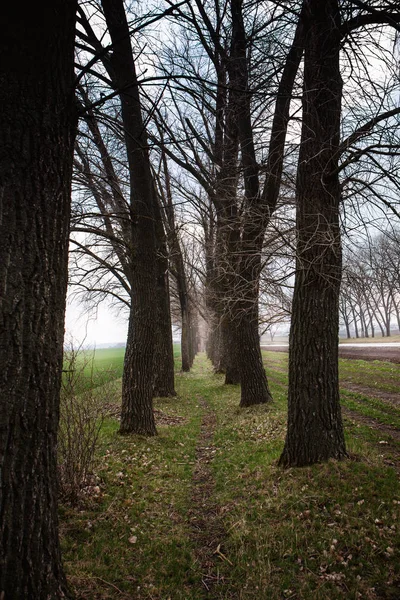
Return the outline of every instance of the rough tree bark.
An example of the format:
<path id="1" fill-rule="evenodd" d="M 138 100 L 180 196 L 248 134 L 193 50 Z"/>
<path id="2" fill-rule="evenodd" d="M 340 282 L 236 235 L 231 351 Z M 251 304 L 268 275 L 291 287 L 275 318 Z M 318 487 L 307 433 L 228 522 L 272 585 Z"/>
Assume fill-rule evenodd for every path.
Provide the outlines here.
<path id="1" fill-rule="evenodd" d="M 342 264 L 339 219 L 340 188 L 337 170 L 341 110 L 342 83 L 339 62 L 340 36 L 340 17 L 338 0 L 308 0 L 304 5 L 306 38 L 304 64 L 303 103 L 303 121 L 297 180 L 297 250 L 296 277 L 293 303 L 289 353 L 289 392 L 288 425 L 285 446 L 279 462 L 284 466 L 304 466 L 332 458 L 343 459 L 346 453 L 339 400 L 338 361 L 339 297 Z"/>
<path id="2" fill-rule="evenodd" d="M 110 60 L 121 102 L 121 110 L 130 176 L 130 197 L 133 256 L 133 266 L 131 306 L 122 388 L 122 406 L 120 432 L 124 434 L 133 433 L 152 436 L 156 434 L 152 400 L 153 396 L 153 361 L 155 345 L 156 297 L 156 244 L 154 210 L 154 188 L 149 157 L 147 138 L 143 120 L 135 65 L 131 47 L 129 29 L 122 0 L 102 0 L 102 5 L 113 47 Z"/>
<path id="3" fill-rule="evenodd" d="M 161 211 L 158 202 L 155 190 L 154 195 L 155 204 L 154 208 L 155 220 L 155 227 L 157 243 L 157 302 L 156 321 L 155 325 L 156 333 L 155 348 L 153 365 L 154 373 L 154 380 L 153 395 L 156 397 L 176 396 L 174 376 L 174 361 L 172 331 L 172 327 L 170 309 L 170 301 L 168 271 L 169 270 L 168 259 L 167 241 L 162 219 Z"/>
<path id="4" fill-rule="evenodd" d="M 21 7 L 17 4 L 3 3 L 0 10 L 2 28 L 1 45 L 0 87 L 0 282 L 0 596 L 8 600 L 53 599 L 66 598 L 68 594 L 62 568 L 58 538 L 56 450 L 63 346 L 70 207 L 70 190 L 76 118 L 73 61 L 76 2 L 72 0 L 52 0 Z"/>

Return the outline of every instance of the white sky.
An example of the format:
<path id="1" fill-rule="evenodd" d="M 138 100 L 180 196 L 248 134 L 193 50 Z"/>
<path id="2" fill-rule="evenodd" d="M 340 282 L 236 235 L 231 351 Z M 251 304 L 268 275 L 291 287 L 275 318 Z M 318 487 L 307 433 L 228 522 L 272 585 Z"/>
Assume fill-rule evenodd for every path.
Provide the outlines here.
<path id="1" fill-rule="evenodd" d="M 128 323 L 126 315 L 117 316 L 113 310 L 104 303 L 99 306 L 96 311 L 85 312 L 85 306 L 75 301 L 69 300 L 67 304 L 65 327 L 65 341 L 67 342 L 72 339 L 76 345 L 84 344 L 90 346 L 96 346 L 100 344 L 117 344 L 126 342 Z"/>

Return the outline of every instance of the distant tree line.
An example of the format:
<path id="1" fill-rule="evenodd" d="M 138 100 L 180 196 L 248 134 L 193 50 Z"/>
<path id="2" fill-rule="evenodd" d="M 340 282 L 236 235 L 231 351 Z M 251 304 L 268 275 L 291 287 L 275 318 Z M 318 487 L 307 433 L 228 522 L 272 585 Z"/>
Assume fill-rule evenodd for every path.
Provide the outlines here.
<path id="1" fill-rule="evenodd" d="M 341 321 L 344 326 L 348 338 L 375 337 L 377 332 L 383 337 L 389 337 L 394 329 L 400 331 L 400 237 L 399 230 L 382 233 L 356 247 L 351 247 L 345 255 L 340 300 L 340 309 Z"/>

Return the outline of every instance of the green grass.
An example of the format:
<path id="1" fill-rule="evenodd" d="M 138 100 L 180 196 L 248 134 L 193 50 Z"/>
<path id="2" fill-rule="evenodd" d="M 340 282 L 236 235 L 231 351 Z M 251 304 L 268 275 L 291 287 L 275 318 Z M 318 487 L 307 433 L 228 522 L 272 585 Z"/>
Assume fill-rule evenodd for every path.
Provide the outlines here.
<path id="1" fill-rule="evenodd" d="M 77 369 L 83 368 L 85 382 L 82 389 L 86 389 L 101 386 L 121 378 L 123 373 L 123 369 L 125 352 L 125 348 L 117 347 L 119 348 L 107 348 L 91 350 L 84 350 L 78 353 L 77 360 Z M 180 348 L 179 344 L 174 344 L 174 355 L 177 360 L 180 356 Z M 68 365 L 65 361 L 64 368 L 68 370 Z"/>
<path id="2" fill-rule="evenodd" d="M 196 389 L 196 384 L 188 378 L 178 378 L 179 397 L 156 401 L 156 408 L 173 417 L 179 416 L 182 420 L 179 425 L 158 427 L 159 436 L 150 439 L 122 437 L 117 434 L 118 422 L 108 418 L 103 428 L 100 451 L 102 468 L 97 473 L 102 494 L 84 510 L 63 509 L 63 547 L 66 567 L 71 574 L 71 580 L 85 597 L 96 597 L 97 590 L 102 589 L 101 598 L 118 597 L 114 585 L 130 597 L 152 598 L 152 590 L 163 589 L 163 597 L 186 598 L 188 586 L 200 577 L 192 556 L 189 538 L 189 528 L 185 518 L 189 505 L 189 492 L 196 442 L 200 426 L 201 410 L 192 395 Z"/>
<path id="3" fill-rule="evenodd" d="M 357 360 L 339 359 L 339 364 L 340 378 L 351 383 L 390 392 L 400 393 L 400 365 L 383 361 L 371 361 Z"/>
<path id="4" fill-rule="evenodd" d="M 400 410 L 396 407 L 383 402 L 378 399 L 372 398 L 367 396 L 341 389 L 341 399 L 343 406 L 344 406 L 365 416 L 370 417 L 383 424 L 393 426 L 400 429 Z"/>
<path id="5" fill-rule="evenodd" d="M 122 377 L 125 348 L 111 348 L 109 349 L 87 350 L 81 350 L 76 353 L 68 351 L 64 354 L 63 377 L 63 384 L 68 386 L 70 380 L 74 381 L 74 388 L 75 392 L 80 393 L 95 388 L 104 386 Z"/>
<path id="6" fill-rule="evenodd" d="M 400 566 L 399 556 L 400 538 L 399 528 L 400 488 L 395 471 L 384 462 L 379 444 L 386 436 L 345 418 L 347 447 L 353 459 L 295 470 L 277 468 L 277 461 L 283 446 L 286 422 L 286 353 L 264 353 L 274 398 L 274 405 L 239 409 L 239 387 L 223 385 L 223 377 L 213 374 L 204 357 L 199 357 L 191 374 L 176 374 L 177 398 L 156 400 L 156 409 L 176 420 L 158 428 L 159 436 L 150 439 L 118 436 L 118 420 L 106 419 L 102 430 L 100 450 L 101 460 L 97 475 L 101 493 L 77 509 L 61 508 L 61 526 L 64 560 L 71 585 L 81 599 L 198 600 L 202 598 L 272 600 L 288 598 L 299 600 L 399 598 Z M 192 478 L 202 418 L 206 409 L 200 399 L 204 399 L 218 420 L 213 442 L 215 452 L 210 467 L 215 484 L 211 503 L 217 506 L 223 528 L 220 541 L 222 555 L 215 555 L 215 571 L 223 582 L 207 595 L 189 521 L 189 512 L 192 507 Z M 376 400 L 353 399 L 355 407 L 366 406 L 380 417 L 397 418 L 397 412 Z M 352 399 L 346 392 L 346 402 Z"/>
<path id="7" fill-rule="evenodd" d="M 125 355 L 125 348 L 108 348 L 106 349 L 96 349 L 94 353 L 94 366 L 97 371 L 102 370 L 109 370 L 113 371 L 116 377 L 114 378 L 118 378 L 122 377 L 124 357 Z"/>

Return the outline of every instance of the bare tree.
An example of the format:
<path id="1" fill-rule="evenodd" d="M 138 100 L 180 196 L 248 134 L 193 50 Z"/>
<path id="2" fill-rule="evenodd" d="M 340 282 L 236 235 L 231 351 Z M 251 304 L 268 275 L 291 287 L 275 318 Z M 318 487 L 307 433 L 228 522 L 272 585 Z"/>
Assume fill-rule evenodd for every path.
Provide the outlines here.
<path id="1" fill-rule="evenodd" d="M 178 15 L 186 24 L 190 24 L 192 35 L 197 35 L 209 61 L 209 69 L 200 70 L 200 75 L 204 72 L 202 84 L 185 92 L 184 97 L 199 110 L 199 115 L 210 114 L 208 120 L 199 121 L 200 128 L 193 126 L 190 118 L 184 118 L 180 106 L 174 105 L 182 127 L 182 136 L 174 134 L 166 120 L 162 119 L 165 134 L 171 141 L 173 148 L 166 148 L 166 153 L 180 166 L 186 169 L 203 187 L 210 200 L 209 218 L 203 220 L 206 227 L 206 263 L 208 271 L 208 308 L 213 322 L 209 353 L 217 369 L 226 370 L 226 382 L 241 382 L 241 402 L 243 406 L 266 402 L 271 399 L 260 353 L 258 327 L 258 298 L 262 248 L 266 229 L 276 208 L 283 165 L 286 133 L 289 120 L 292 91 L 302 52 L 301 25 L 297 30 L 291 47 L 279 66 L 280 72 L 268 153 L 265 166 L 266 178 L 256 157 L 253 112 L 256 96 L 252 88 L 256 83 L 255 70 L 250 73 L 252 41 L 255 37 L 256 24 L 250 32 L 246 30 L 241 3 L 233 2 L 217 8 L 211 19 L 200 0 L 187 14 L 181 9 Z M 191 69 L 200 78 L 189 52 L 179 63 L 180 68 Z M 215 92 L 209 92 L 209 80 L 214 72 Z M 276 24 L 272 16 L 263 27 L 271 27 Z M 186 147 L 179 141 L 180 136 L 187 140 Z"/>
<path id="2" fill-rule="evenodd" d="M 376 23 L 397 24 L 400 14 L 393 12 L 397 5 L 388 2 L 388 8 L 380 6 L 376 9 L 362 2 L 349 2 L 350 16 L 343 23 L 338 0 L 330 0 L 322 4 L 315 0 L 304 3 L 307 28 L 307 39 L 305 43 L 302 135 L 297 178 L 297 261 L 289 355 L 289 405 L 287 437 L 280 462 L 283 466 L 299 466 L 333 458 L 344 458 L 346 454 L 339 402 L 338 369 L 338 319 L 341 272 L 341 246 L 339 222 L 339 210 L 341 199 L 341 189 L 339 174 L 346 162 L 339 165 L 339 157 L 370 134 L 378 124 L 398 114 L 400 109 L 385 110 L 358 127 L 340 143 L 340 127 L 342 95 L 342 81 L 339 61 L 342 39 L 361 27 Z M 354 15 L 350 8 L 355 6 L 361 10 Z"/>
<path id="3" fill-rule="evenodd" d="M 154 436 L 156 430 L 152 406 L 153 388 L 152 368 L 155 345 L 154 324 L 156 320 L 157 309 L 155 300 L 156 280 L 156 241 L 154 203 L 154 188 L 148 151 L 148 145 L 141 107 L 136 69 L 130 41 L 130 33 L 122 0 L 102 0 L 102 6 L 113 47 L 109 60 L 121 102 L 121 111 L 130 177 L 130 202 L 132 237 L 132 249 L 135 263 L 132 281 L 131 308 L 124 370 L 121 420 L 120 433 L 137 433 Z"/>
<path id="4" fill-rule="evenodd" d="M 332 458 L 343 458 L 346 454 L 339 401 L 338 376 L 338 301 L 341 276 L 341 252 L 339 218 L 340 188 L 336 165 L 339 145 L 342 85 L 339 62 L 340 40 L 340 14 L 337 0 L 329 0 L 323 4 L 315 0 L 305 3 L 304 17 L 307 31 L 304 61 L 303 110 L 302 135 L 297 180 L 297 233 L 296 278 L 293 303 L 290 341 L 288 429 L 285 446 L 279 462 L 284 466 L 300 466 Z"/>
<path id="5" fill-rule="evenodd" d="M 150 159 L 141 98 L 139 94 L 138 81 L 130 40 L 130 32 L 122 4 L 105 2 L 102 6 L 112 45 L 112 51 L 102 48 L 84 12 L 80 11 L 80 24 L 85 32 L 81 36 L 100 54 L 111 87 L 117 90 L 121 103 L 121 122 L 117 124 L 106 115 L 106 119 L 116 135 L 122 137 L 128 168 L 128 185 L 121 183 L 93 114 L 88 114 L 87 124 L 101 159 L 103 184 L 97 177 L 96 185 L 102 189 L 103 197 L 95 196 L 96 202 L 103 225 L 102 237 L 107 239 L 127 283 L 124 288 L 129 290 L 130 319 L 123 380 L 123 403 L 121 432 L 144 433 L 150 435 L 156 433 L 150 395 L 174 395 L 172 337 L 169 304 L 168 279 L 168 262 L 165 236 Z M 117 267 L 101 257 L 99 262 L 104 269 L 111 267 L 113 275 L 120 279 Z M 124 199 L 125 189 L 129 196 L 128 204 Z"/>
<path id="6" fill-rule="evenodd" d="M 342 314 L 347 320 L 348 337 L 351 336 L 349 325 L 353 325 L 355 336 L 368 337 L 370 333 L 374 337 L 376 324 L 378 326 L 383 337 L 391 335 L 393 319 L 399 328 L 399 262 L 398 245 L 395 231 L 392 235 L 387 231 L 368 238 L 361 244 L 347 249 L 341 295 Z"/>

